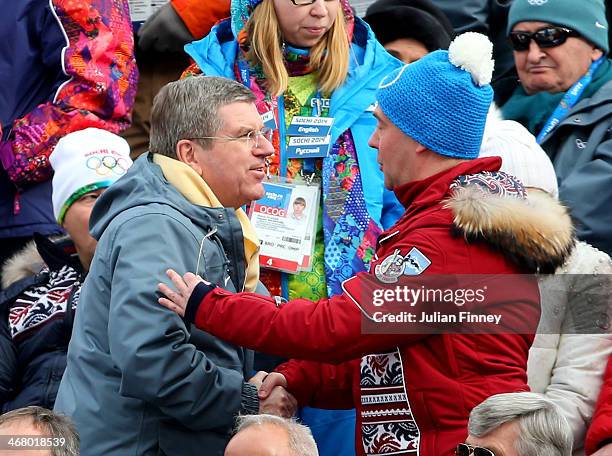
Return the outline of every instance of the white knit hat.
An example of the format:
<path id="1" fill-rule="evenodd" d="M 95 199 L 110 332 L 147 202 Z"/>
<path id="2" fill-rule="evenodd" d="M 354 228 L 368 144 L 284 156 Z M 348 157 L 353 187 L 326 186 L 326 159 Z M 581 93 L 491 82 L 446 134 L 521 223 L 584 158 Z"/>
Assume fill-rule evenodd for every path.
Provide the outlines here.
<path id="1" fill-rule="evenodd" d="M 60 139 L 50 157 L 50 161 L 54 171 L 52 183 L 53 188 L 52 199 L 54 215 L 60 225 L 62 224 L 67 210 L 78 199 L 85 194 L 109 186 L 127 172 L 132 163 L 130 156 L 130 147 L 124 139 L 110 132 L 95 128 L 86 129 L 70 133 Z"/>
<path id="2" fill-rule="evenodd" d="M 479 157 L 498 156 L 502 158 L 501 170 L 516 177 L 521 180 L 525 187 L 533 187 L 538 188 L 558 198 L 558 185 L 556 175 L 551 160 L 537 142 L 535 138 L 527 129 L 517 122 L 496 118 L 495 112 L 490 112 L 487 123 Z"/>

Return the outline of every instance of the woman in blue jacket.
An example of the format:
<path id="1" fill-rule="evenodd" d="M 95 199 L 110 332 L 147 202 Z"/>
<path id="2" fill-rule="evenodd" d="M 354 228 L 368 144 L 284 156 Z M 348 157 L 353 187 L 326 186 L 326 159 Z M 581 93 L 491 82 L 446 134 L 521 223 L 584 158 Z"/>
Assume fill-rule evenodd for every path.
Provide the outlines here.
<path id="1" fill-rule="evenodd" d="M 272 294 L 290 299 L 303 298 L 315 300 L 341 293 L 341 283 L 359 271 L 368 271 L 378 235 L 404 212 L 392 193 L 384 189 L 382 174 L 376 161 L 376 152 L 366 144 L 377 123 L 372 113 L 376 88 L 383 77 L 401 64 L 389 55 L 375 39 L 369 27 L 354 15 L 347 0 L 232 0 L 230 19 L 220 23 L 202 40 L 187 45 L 186 50 L 196 63 L 186 73 L 228 77 L 241 82 L 256 94 L 258 109 L 269 127 L 274 128 L 273 141 L 276 153 L 269 162 L 269 174 L 299 182 L 305 180 L 321 187 L 321 199 L 311 271 L 292 274 L 263 269 L 261 279 Z M 303 417 L 311 426 L 323 454 L 354 454 L 354 414 L 345 412 L 309 418 L 311 411 L 303 411 Z M 326 117 L 331 125 L 329 147 L 320 148 L 319 153 L 305 158 L 298 157 L 288 145 L 296 129 L 292 119 L 297 116 L 309 118 Z M 337 430 L 338 439 L 330 435 L 329 428 Z"/>

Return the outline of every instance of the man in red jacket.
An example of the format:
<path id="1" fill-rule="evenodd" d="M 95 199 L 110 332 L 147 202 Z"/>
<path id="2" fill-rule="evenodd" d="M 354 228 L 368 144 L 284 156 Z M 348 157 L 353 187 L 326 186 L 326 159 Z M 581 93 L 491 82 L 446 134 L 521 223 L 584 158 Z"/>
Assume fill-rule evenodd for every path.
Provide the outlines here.
<path id="1" fill-rule="evenodd" d="M 520 275 L 537 270 L 551 270 L 562 261 L 573 243 L 570 235 L 562 237 L 546 224 L 547 217 L 569 217 L 558 204 L 546 198 L 526 205 L 523 186 L 514 177 L 499 172 L 500 158 L 477 159 L 491 98 L 492 46 L 484 36 L 472 33 L 459 36 L 446 51 L 436 51 L 386 77 L 378 91 L 375 115 L 379 122 L 369 144 L 377 149 L 387 188 L 392 189 L 407 210 L 396 225 L 381 235 L 370 274 L 361 273 L 343 283 L 344 294 L 315 302 L 302 299 L 283 304 L 277 297 L 268 298 L 249 293 L 230 294 L 188 273 L 184 279 L 172 271 L 168 272 L 179 293 L 160 283 L 160 303 L 178 312 L 197 326 L 224 339 L 265 352 L 297 358 L 282 365 L 267 380 L 259 393 L 264 395 L 271 385 L 282 384 L 304 405 L 333 408 L 357 408 L 357 455 L 450 455 L 458 442 L 464 442 L 470 410 L 489 396 L 503 392 L 526 391 L 526 360 L 539 317 L 537 286 L 530 276 Z M 398 284 L 410 282 L 417 291 L 467 280 L 464 275 L 494 274 L 498 279 L 471 276 L 471 289 L 460 296 L 455 285 L 452 299 L 436 308 L 420 300 L 417 307 L 404 303 L 393 317 L 409 321 L 399 327 L 387 318 L 385 325 L 377 324 L 396 307 L 379 305 Z M 498 322 L 479 326 L 460 321 L 444 330 L 443 313 L 451 320 L 465 314 L 500 318 Z M 486 303 L 479 307 L 464 299 L 479 283 L 485 281 Z M 534 249 L 530 240 L 534 235 L 543 238 L 543 249 Z"/>

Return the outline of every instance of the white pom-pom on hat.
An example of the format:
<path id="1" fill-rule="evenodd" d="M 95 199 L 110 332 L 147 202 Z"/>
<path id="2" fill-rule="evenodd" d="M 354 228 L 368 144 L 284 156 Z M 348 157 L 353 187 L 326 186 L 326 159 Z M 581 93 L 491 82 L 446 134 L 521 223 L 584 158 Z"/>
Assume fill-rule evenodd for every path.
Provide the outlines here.
<path id="1" fill-rule="evenodd" d="M 456 37 L 451 43 L 449 47 L 449 60 L 453 65 L 462 69 L 470 73 L 475 83 L 481 87 L 491 83 L 494 66 L 494 61 L 492 57 L 493 50 L 493 46 L 489 39 L 485 35 L 474 32 L 466 32 Z"/>

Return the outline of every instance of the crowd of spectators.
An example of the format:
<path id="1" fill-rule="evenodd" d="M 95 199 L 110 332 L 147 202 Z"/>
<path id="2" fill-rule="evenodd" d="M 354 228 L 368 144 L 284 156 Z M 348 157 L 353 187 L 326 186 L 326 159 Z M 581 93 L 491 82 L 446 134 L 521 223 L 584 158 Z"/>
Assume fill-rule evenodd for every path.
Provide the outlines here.
<path id="1" fill-rule="evenodd" d="M 612 61 L 609 56 L 611 6 L 603 0 L 286 0 L 25 0 L 7 3 L 0 24 L 0 242 L 0 454 L 41 454 L 53 456 L 238 455 L 335 456 L 339 455 L 612 456 Z M 398 297 L 379 302 L 395 286 L 487 290 L 485 300 L 404 303 Z M 268 204 L 287 215 L 256 221 L 257 206 Z M 406 318 L 399 327 L 380 314 Z M 318 200 L 307 197 L 315 187 Z"/>

